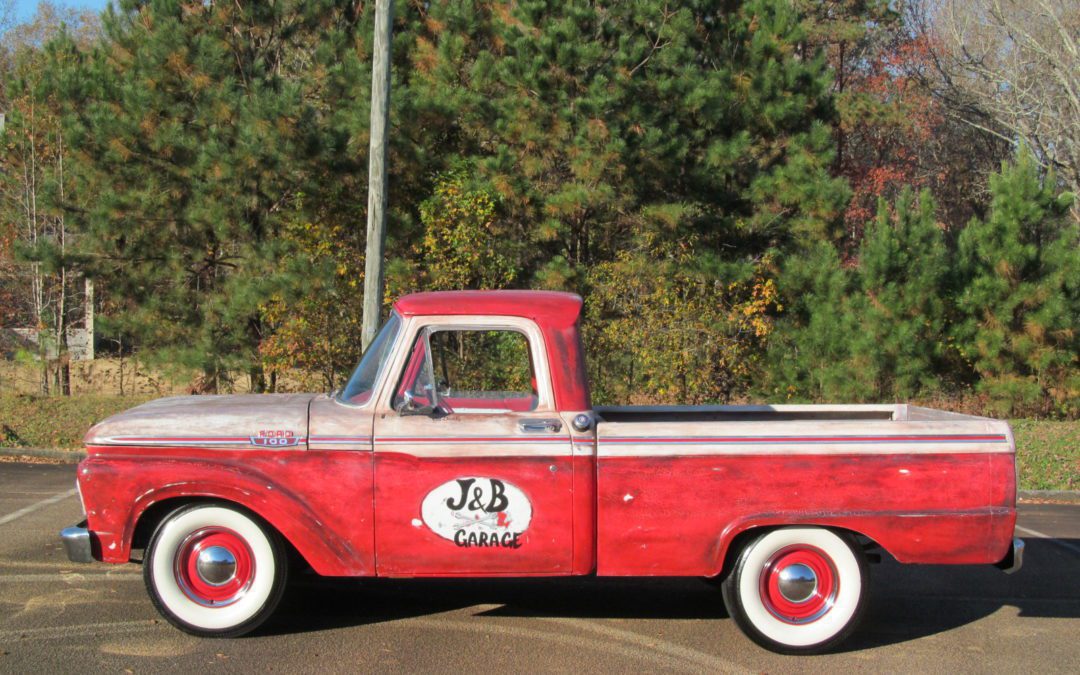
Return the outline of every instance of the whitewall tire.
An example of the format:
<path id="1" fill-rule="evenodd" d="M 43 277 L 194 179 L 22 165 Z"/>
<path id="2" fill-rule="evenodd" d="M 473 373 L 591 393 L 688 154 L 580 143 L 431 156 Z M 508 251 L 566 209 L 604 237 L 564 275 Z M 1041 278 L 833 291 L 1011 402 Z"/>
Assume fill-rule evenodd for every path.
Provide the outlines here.
<path id="1" fill-rule="evenodd" d="M 722 584 L 723 596 L 729 613 L 743 631 L 758 644 L 773 651 L 790 654 L 818 653 L 826 651 L 846 638 L 854 630 L 864 611 L 867 592 L 867 564 L 859 546 L 852 535 L 815 527 L 786 527 L 768 531 L 749 541 L 742 549 L 733 569 Z"/>
<path id="2" fill-rule="evenodd" d="M 153 604 L 170 623 L 186 632 L 200 636 L 235 637 L 252 631 L 271 615 L 281 598 L 287 577 L 287 560 L 279 536 L 256 517 L 234 507 L 218 503 L 202 503 L 181 507 L 167 516 L 154 532 L 144 558 L 144 579 Z"/>

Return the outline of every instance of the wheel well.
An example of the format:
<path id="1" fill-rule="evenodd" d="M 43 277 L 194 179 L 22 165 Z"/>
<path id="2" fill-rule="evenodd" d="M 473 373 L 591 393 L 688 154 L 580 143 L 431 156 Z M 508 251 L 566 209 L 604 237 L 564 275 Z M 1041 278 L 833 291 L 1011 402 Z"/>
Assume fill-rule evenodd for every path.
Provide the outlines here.
<path id="1" fill-rule="evenodd" d="M 860 545 L 862 551 L 868 562 L 880 562 L 880 555 L 876 552 L 885 550 L 878 543 L 871 538 L 857 531 L 845 528 L 833 527 L 808 523 L 792 523 L 788 525 L 772 525 L 754 526 L 740 532 L 730 541 L 726 549 L 724 560 L 721 570 L 715 578 L 718 582 L 726 578 L 733 568 L 742 550 L 749 541 L 764 533 L 783 527 L 795 526 L 818 527 L 840 533 L 844 533 L 852 535 Z"/>
<path id="2" fill-rule="evenodd" d="M 225 499 L 213 497 L 174 497 L 157 502 L 146 509 L 140 516 L 136 523 L 132 537 L 131 550 L 144 550 L 148 545 L 153 534 L 162 521 L 171 513 L 179 508 L 193 504 L 202 503 L 215 503 L 224 504 L 242 511 L 258 520 L 279 537 L 285 548 L 291 560 L 301 562 L 304 567 L 309 566 L 306 560 L 292 544 L 275 526 L 259 515 L 241 504 Z"/>
<path id="3" fill-rule="evenodd" d="M 140 515 L 133 532 L 131 546 L 133 550 L 146 548 L 154 532 L 167 515 L 178 508 L 192 504 L 216 501 L 220 501 L 209 498 L 201 497 L 177 497 L 160 501 L 150 506 Z"/>

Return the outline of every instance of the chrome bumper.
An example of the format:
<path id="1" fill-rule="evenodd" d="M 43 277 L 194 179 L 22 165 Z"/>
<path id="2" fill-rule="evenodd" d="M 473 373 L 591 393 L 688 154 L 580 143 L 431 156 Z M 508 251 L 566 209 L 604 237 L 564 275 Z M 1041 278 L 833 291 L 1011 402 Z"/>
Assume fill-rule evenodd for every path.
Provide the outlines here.
<path id="1" fill-rule="evenodd" d="M 1021 569 L 1025 545 L 1023 540 L 1019 538 L 1013 538 L 1010 549 L 1005 558 L 998 562 L 995 566 L 1001 569 L 1007 574 L 1011 574 Z"/>
<path id="2" fill-rule="evenodd" d="M 88 522 L 84 520 L 77 525 L 65 528 L 59 533 L 68 557 L 72 562 L 87 563 L 93 561 L 90 533 L 86 526 Z"/>

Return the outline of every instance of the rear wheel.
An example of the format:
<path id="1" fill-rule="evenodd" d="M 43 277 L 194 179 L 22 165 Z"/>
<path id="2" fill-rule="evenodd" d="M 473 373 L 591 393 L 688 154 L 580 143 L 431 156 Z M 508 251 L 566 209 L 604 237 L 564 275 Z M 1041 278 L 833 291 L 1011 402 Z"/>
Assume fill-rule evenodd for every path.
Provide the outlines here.
<path id="1" fill-rule="evenodd" d="M 769 531 L 750 541 L 742 550 L 732 571 L 722 584 L 723 596 L 730 615 L 748 636 L 763 647 L 780 653 L 799 654 L 823 652 L 840 643 L 854 630 L 865 608 L 867 573 L 866 562 L 856 541 L 848 534 L 815 527 L 788 527 Z"/>
<path id="2" fill-rule="evenodd" d="M 153 604 L 171 624 L 189 633 L 200 636 L 235 637 L 252 631 L 268 618 L 281 599 L 287 575 L 287 560 L 279 536 L 255 517 L 233 507 L 220 504 L 196 504 L 179 508 L 164 519 L 151 538 L 144 561 L 144 579 Z"/>

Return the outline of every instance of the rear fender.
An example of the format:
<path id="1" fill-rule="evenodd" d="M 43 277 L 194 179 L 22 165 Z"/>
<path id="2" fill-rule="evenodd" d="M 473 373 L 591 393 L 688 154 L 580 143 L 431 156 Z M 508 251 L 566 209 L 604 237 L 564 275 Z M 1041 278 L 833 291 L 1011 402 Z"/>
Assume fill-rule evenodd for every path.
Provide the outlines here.
<path id="1" fill-rule="evenodd" d="M 1016 511 L 1005 507 L 989 507 L 984 509 L 944 512 L 824 512 L 820 513 L 788 512 L 752 515 L 736 520 L 727 527 L 717 541 L 713 575 L 722 573 L 732 543 L 738 536 L 751 530 L 797 525 L 842 529 L 871 539 L 898 561 L 904 563 L 939 564 L 992 564 L 1006 556 L 1011 540 Z"/>

